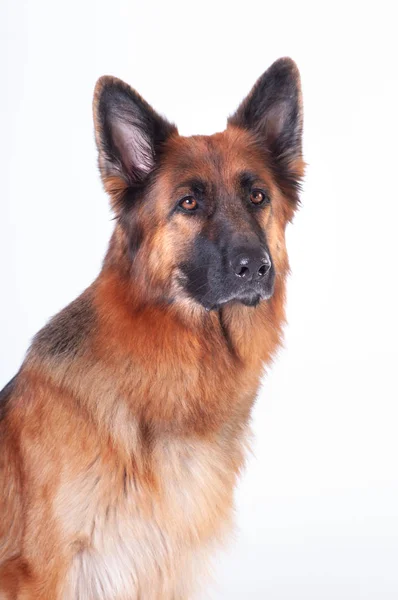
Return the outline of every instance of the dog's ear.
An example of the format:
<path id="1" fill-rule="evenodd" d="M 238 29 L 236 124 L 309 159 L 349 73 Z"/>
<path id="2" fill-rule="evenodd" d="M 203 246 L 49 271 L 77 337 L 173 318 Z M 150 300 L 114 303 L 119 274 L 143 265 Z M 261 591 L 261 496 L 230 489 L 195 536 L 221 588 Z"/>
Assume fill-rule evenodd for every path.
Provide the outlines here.
<path id="1" fill-rule="evenodd" d="M 249 130 L 254 133 L 260 145 L 266 150 L 272 165 L 276 170 L 282 185 L 287 187 L 289 192 L 296 194 L 303 171 L 304 164 L 302 160 L 302 101 L 299 71 L 295 63 L 289 58 L 282 58 L 273 63 L 269 69 L 259 78 L 249 94 L 242 102 L 235 113 L 228 120 L 229 124 Z"/>
<path id="2" fill-rule="evenodd" d="M 146 179 L 156 166 L 162 147 L 167 138 L 177 131 L 176 127 L 159 115 L 143 100 L 139 94 L 124 82 L 116 78 L 108 76 L 103 76 L 97 82 L 94 94 L 93 109 L 96 139 L 99 155 L 99 166 L 105 189 L 110 194 L 112 202 L 115 207 L 120 203 L 127 189 L 133 189 L 139 187 Z"/>

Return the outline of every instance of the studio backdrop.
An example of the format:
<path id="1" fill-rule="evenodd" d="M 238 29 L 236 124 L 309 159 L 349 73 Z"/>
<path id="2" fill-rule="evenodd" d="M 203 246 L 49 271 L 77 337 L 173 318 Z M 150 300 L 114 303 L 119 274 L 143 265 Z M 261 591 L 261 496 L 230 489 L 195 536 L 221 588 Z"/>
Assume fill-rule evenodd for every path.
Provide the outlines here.
<path id="1" fill-rule="evenodd" d="M 395 600 L 398 596 L 398 519 L 397 258 L 398 195 L 396 187 L 398 118 L 396 19 L 392 2 L 196 2 L 148 2 L 95 0 L 66 2 L 3 0 L 0 11 L 2 81 L 0 99 L 1 138 L 0 297 L 0 389 L 17 373 L 32 337 L 51 317 L 83 291 L 98 274 L 113 226 L 111 209 L 99 177 L 92 116 L 92 97 L 96 79 L 105 74 L 117 76 L 132 85 L 153 107 L 177 125 L 181 135 L 208 134 L 225 129 L 226 120 L 266 68 L 277 58 L 290 55 L 301 71 L 304 113 L 304 158 L 307 164 L 301 195 L 301 206 L 286 235 L 291 269 L 287 292 L 287 321 L 283 345 L 264 378 L 252 418 L 253 437 L 247 463 L 236 494 L 236 530 L 225 546 L 215 552 L 210 586 L 204 587 L 202 598 L 237 600 Z"/>

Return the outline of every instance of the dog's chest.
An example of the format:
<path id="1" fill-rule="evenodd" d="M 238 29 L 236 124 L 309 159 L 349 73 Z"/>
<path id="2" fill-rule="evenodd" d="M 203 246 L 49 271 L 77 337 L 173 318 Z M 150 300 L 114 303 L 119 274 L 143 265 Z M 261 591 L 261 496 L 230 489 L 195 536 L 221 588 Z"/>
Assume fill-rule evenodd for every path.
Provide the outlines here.
<path id="1" fill-rule="evenodd" d="M 140 598 L 151 600 L 187 597 L 194 570 L 196 575 L 204 565 L 211 547 L 230 529 L 233 489 L 237 472 L 243 459 L 242 441 L 229 449 L 218 444 L 195 442 L 166 442 L 155 450 L 158 489 L 154 490 L 146 489 L 135 474 L 126 477 L 123 483 L 123 491 L 118 494 L 103 490 L 92 498 L 92 506 L 87 504 L 84 517 L 84 536 L 87 542 L 75 555 L 68 577 L 68 590 L 63 599 L 132 600 Z"/>

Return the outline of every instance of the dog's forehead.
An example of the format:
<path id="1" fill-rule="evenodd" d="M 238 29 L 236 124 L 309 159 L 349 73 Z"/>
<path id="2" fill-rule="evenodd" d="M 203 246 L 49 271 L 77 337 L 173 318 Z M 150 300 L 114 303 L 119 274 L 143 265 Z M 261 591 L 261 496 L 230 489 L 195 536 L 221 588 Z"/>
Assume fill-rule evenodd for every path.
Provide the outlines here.
<path id="1" fill-rule="evenodd" d="M 255 143 L 254 139 L 248 132 L 235 128 L 229 128 L 223 132 L 214 134 L 210 136 L 193 136 L 189 137 L 177 136 L 170 140 L 165 150 L 163 164 L 163 171 L 172 186 L 181 182 L 198 179 L 205 183 L 214 184 L 221 183 L 228 186 L 232 186 L 236 184 L 237 177 L 242 173 L 249 171 L 254 172 L 260 177 L 265 175 L 267 171 L 264 159 Z"/>

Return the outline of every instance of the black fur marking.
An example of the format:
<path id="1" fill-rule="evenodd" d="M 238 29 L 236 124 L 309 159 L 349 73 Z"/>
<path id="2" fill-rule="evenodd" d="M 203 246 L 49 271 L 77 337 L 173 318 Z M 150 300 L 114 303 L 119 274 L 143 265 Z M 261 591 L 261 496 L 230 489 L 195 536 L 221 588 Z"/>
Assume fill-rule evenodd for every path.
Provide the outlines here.
<path id="1" fill-rule="evenodd" d="M 126 232 L 128 243 L 129 260 L 133 260 L 143 241 L 144 237 L 144 229 L 140 223 L 137 210 L 144 200 L 145 200 L 143 191 L 134 193 L 134 190 L 129 190 L 126 194 L 123 203 L 124 205 L 119 215 L 119 222 L 125 232 Z"/>
<path id="2" fill-rule="evenodd" d="M 130 227 L 129 236 L 129 254 L 131 259 L 135 259 L 134 258 L 137 252 L 141 245 L 144 238 L 144 230 L 140 224 L 137 222 Z"/>
<path id="3" fill-rule="evenodd" d="M 5 417 L 7 412 L 16 383 L 17 376 L 16 374 L 0 392 L 0 421 Z"/>
<path id="4" fill-rule="evenodd" d="M 239 176 L 239 184 L 242 189 L 247 192 L 250 192 L 254 184 L 259 181 L 259 180 L 258 176 L 254 173 L 250 172 L 242 172 Z"/>
<path id="5" fill-rule="evenodd" d="M 231 354 L 236 358 L 238 358 L 238 356 L 232 342 L 232 340 L 228 330 L 225 324 L 223 314 L 222 308 L 220 308 L 218 312 L 219 321 L 221 330 L 228 349 Z"/>
<path id="6" fill-rule="evenodd" d="M 90 296 L 86 292 L 70 304 L 54 317 L 50 321 L 44 328 L 37 333 L 33 341 L 32 348 L 33 354 L 36 350 L 41 356 L 56 357 L 65 357 L 72 358 L 80 353 L 88 336 L 95 326 L 95 315 Z"/>
<path id="7" fill-rule="evenodd" d="M 207 186 L 206 182 L 199 178 L 191 178 L 183 181 L 173 190 L 173 194 L 176 196 L 176 200 L 180 198 L 181 194 L 180 190 L 184 188 L 188 189 L 193 193 L 199 196 L 205 194 Z"/>

